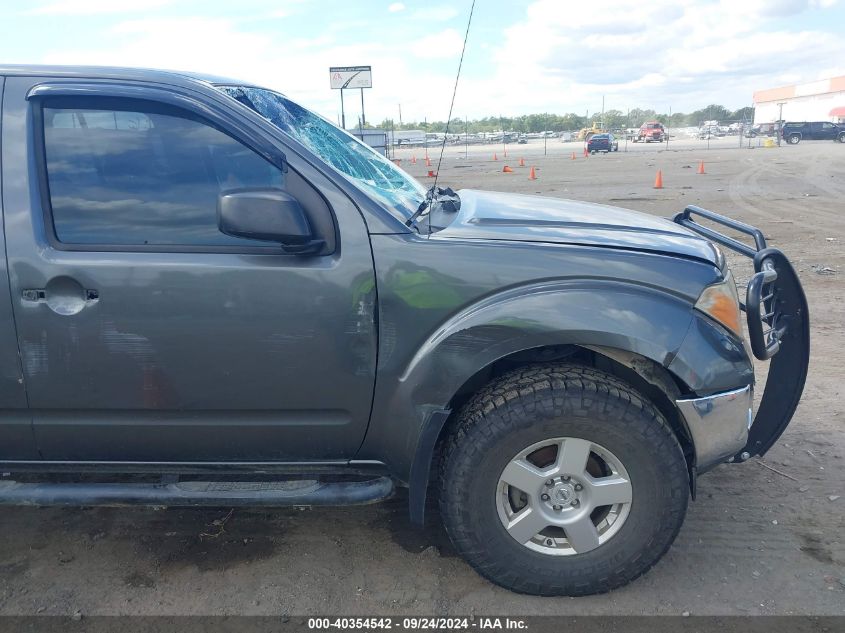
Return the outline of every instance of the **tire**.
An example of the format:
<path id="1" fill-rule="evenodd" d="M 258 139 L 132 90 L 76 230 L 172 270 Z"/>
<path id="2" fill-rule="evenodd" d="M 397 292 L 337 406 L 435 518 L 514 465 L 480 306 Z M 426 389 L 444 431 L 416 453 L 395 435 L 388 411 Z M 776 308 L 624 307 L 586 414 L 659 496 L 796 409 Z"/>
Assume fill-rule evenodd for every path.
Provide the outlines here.
<path id="1" fill-rule="evenodd" d="M 845 143 L 845 132 L 840 132 L 837 138 L 837 140 L 841 143 Z"/>
<path id="2" fill-rule="evenodd" d="M 795 134 L 791 134 L 788 138 L 788 143 L 791 144 L 797 144 L 799 143 L 801 139 L 801 135 L 796 133 Z"/>
<path id="3" fill-rule="evenodd" d="M 445 443 L 440 474 L 441 516 L 455 548 L 477 572 L 499 586 L 525 594 L 579 596 L 606 592 L 630 582 L 650 569 L 670 547 L 683 523 L 689 496 L 689 477 L 682 449 L 664 417 L 648 400 L 619 379 L 588 367 L 566 364 L 553 364 L 522 367 L 488 384 L 465 405 Z M 526 489 L 540 482 L 529 502 L 526 494 L 504 482 L 511 479 L 513 467 L 542 453 L 549 460 L 547 444 L 557 450 L 548 465 L 535 464 Z M 588 470 L 604 460 L 611 466 L 597 477 L 612 477 L 620 504 L 598 507 L 595 480 Z M 521 523 L 525 510 L 544 526 L 545 516 L 571 517 L 573 541 L 568 527 L 546 527 L 532 536 L 534 524 Z M 586 464 L 578 475 L 561 475 L 554 464 L 565 463 L 580 445 Z M 514 491 L 524 505 L 509 519 Z M 511 535 L 520 524 L 527 527 L 520 540 Z M 556 498 L 566 506 L 548 506 Z M 615 510 L 615 520 L 607 526 Z"/>

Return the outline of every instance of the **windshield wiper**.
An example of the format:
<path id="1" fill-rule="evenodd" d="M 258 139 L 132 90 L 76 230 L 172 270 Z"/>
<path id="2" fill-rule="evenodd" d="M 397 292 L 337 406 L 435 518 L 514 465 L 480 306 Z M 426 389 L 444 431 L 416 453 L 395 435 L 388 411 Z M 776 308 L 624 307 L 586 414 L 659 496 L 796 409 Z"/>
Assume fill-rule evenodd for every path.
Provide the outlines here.
<path id="1" fill-rule="evenodd" d="M 412 226 L 417 219 L 433 204 L 436 198 L 436 191 L 435 186 L 431 186 L 427 191 L 422 202 L 417 209 L 405 223 L 408 227 Z"/>
<path id="2" fill-rule="evenodd" d="M 431 208 L 436 203 L 440 204 L 444 211 L 455 213 L 460 209 L 460 199 L 457 193 L 453 191 L 450 187 L 436 189 L 433 185 L 426 193 L 424 199 L 418 208 L 406 222 L 406 226 L 412 226 L 417 219 L 424 213 L 426 209 Z"/>

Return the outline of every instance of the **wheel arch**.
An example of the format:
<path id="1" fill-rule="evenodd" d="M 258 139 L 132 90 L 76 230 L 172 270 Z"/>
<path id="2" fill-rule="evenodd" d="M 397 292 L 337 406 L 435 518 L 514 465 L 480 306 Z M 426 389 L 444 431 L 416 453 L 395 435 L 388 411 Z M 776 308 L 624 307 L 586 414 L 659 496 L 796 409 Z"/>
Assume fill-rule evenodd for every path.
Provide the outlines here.
<path id="1" fill-rule="evenodd" d="M 576 348 L 583 356 L 607 358 L 601 362 L 621 372 L 633 372 L 630 379 L 639 385 L 639 377 L 621 360 L 624 353 L 650 362 L 648 366 L 666 368 L 677 358 L 693 320 L 693 309 L 689 298 L 656 287 L 625 281 L 596 278 L 547 281 L 507 289 L 465 307 L 442 322 L 410 351 L 383 363 L 378 373 L 373 411 L 367 433 L 356 459 L 376 459 L 386 462 L 394 478 L 411 488 L 412 517 L 421 519 L 435 446 L 443 427 L 464 396 L 498 368 L 516 363 L 564 359 Z M 598 348 L 617 349 L 616 359 Z"/>
<path id="2" fill-rule="evenodd" d="M 690 476 L 691 493 L 695 496 L 695 450 L 691 434 L 674 401 L 690 391 L 680 378 L 650 358 L 624 349 L 595 345 L 564 344 L 541 346 L 515 352 L 490 363 L 468 378 L 456 391 L 446 408 L 435 413 L 430 420 L 431 428 L 427 429 L 431 451 L 430 457 L 417 456 L 428 463 L 426 468 L 421 468 L 422 463 L 415 460 L 416 468 L 409 481 L 409 499 L 411 520 L 419 525 L 423 525 L 427 492 L 440 469 L 439 464 L 445 442 L 459 420 L 460 413 L 466 403 L 484 386 L 507 372 L 522 366 L 565 361 L 569 361 L 598 369 L 623 380 L 649 400 L 664 415 L 682 448 Z"/>

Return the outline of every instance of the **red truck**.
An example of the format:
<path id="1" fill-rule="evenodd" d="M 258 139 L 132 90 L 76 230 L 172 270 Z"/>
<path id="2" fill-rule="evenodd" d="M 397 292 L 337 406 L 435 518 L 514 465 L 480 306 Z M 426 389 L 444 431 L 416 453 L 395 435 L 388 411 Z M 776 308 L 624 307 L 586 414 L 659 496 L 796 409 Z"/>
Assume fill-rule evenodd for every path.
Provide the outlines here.
<path id="1" fill-rule="evenodd" d="M 663 142 L 666 138 L 666 132 L 662 123 L 655 121 L 643 123 L 639 130 L 639 133 L 633 139 L 634 142 Z"/>

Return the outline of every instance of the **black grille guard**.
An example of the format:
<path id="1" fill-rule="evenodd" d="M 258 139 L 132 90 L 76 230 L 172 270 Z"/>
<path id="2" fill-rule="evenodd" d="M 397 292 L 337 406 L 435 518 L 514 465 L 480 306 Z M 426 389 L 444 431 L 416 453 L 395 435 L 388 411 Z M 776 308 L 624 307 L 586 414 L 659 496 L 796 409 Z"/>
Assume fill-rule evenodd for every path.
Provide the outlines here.
<path id="1" fill-rule="evenodd" d="M 713 212 L 694 206 L 689 206 L 673 218 L 675 222 L 713 241 L 752 259 L 755 273 L 747 284 L 746 301 L 741 306 L 746 313 L 751 350 L 756 358 L 770 361 L 767 380 L 755 418 L 749 432 L 748 443 L 735 457 L 734 461 L 741 461 L 755 455 L 763 456 L 778 439 L 791 421 L 803 391 L 808 370 L 810 350 L 809 313 L 805 294 L 796 273 L 787 258 L 780 250 L 768 247 L 763 234 L 759 229 Z M 752 237 L 755 243 L 753 247 L 694 221 L 693 214 Z"/>

